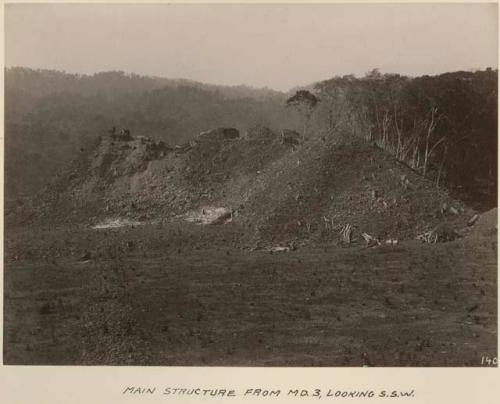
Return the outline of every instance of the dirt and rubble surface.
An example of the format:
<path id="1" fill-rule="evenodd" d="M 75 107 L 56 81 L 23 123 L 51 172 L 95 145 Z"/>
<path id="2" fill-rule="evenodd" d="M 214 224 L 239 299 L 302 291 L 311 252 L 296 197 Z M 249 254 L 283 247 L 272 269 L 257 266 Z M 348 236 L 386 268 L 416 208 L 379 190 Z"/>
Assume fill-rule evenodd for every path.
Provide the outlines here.
<path id="1" fill-rule="evenodd" d="M 146 137 L 105 135 L 80 153 L 68 172 L 62 173 L 38 198 L 6 208 L 4 292 L 4 363 L 9 364 L 267 366 L 480 366 L 482 357 L 497 355 L 497 210 L 477 213 L 369 143 L 336 144 L 317 138 L 300 144 L 265 128 L 255 128 L 243 134 L 221 129 L 202 133 L 194 143 L 173 147 Z M 415 240 L 420 233 L 453 234 L 435 243 L 425 243 Z M 343 243 L 338 231 L 346 224 L 352 225 L 352 243 Z M 367 245 L 361 233 L 371 234 L 379 243 Z"/>

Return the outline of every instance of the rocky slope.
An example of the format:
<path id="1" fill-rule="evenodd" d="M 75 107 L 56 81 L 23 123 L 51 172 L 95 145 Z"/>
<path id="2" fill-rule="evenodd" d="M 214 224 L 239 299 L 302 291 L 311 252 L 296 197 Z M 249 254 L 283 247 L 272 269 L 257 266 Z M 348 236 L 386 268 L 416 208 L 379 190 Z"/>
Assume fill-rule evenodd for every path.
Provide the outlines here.
<path id="1" fill-rule="evenodd" d="M 52 223 L 77 223 L 89 226 L 101 226 L 105 223 L 117 225 L 186 220 L 204 224 L 229 223 L 240 228 L 242 237 L 246 242 L 256 244 L 290 245 L 311 240 L 318 242 L 339 241 L 339 232 L 345 224 L 352 226 L 353 243 L 363 242 L 362 232 L 382 240 L 391 239 L 413 239 L 419 234 L 443 224 L 460 233 L 474 212 L 425 179 L 372 144 L 356 141 L 339 144 L 324 138 L 312 138 L 304 141 L 294 132 L 275 133 L 265 127 L 257 127 L 242 134 L 232 129 L 217 129 L 201 133 L 194 142 L 173 147 L 149 138 L 115 134 L 104 134 L 95 144 L 83 149 L 68 173 L 62 173 L 34 202 L 31 212 L 31 220 L 40 220 Z M 26 220 L 28 208 L 20 207 L 21 214 Z"/>

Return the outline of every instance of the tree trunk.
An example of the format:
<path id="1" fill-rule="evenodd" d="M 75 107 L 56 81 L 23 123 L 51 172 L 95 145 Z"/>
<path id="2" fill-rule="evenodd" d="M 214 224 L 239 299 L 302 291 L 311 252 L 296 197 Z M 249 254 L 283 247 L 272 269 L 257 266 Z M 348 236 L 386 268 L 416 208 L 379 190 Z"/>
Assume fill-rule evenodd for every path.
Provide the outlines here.
<path id="1" fill-rule="evenodd" d="M 438 173 L 437 179 L 436 182 L 436 187 L 439 188 L 441 176 L 444 165 L 446 158 L 447 153 L 447 149 L 445 146 L 445 149 L 443 153 L 443 156 Z"/>
<path id="2" fill-rule="evenodd" d="M 444 138 L 443 138 L 438 142 L 432 146 L 432 150 L 430 147 L 430 138 L 436 127 L 437 123 L 436 117 L 437 109 L 436 107 L 431 107 L 431 119 L 427 129 L 426 140 L 424 159 L 423 168 L 423 176 L 425 177 L 427 173 L 429 158 L 430 155 L 436 146 L 436 145 L 440 143 Z"/>

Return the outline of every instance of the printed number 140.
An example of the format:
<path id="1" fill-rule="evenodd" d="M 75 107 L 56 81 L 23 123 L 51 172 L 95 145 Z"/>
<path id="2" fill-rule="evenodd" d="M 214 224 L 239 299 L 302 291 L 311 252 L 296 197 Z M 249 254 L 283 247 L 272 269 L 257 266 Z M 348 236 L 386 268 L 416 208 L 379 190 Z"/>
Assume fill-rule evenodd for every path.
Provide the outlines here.
<path id="1" fill-rule="evenodd" d="M 489 356 L 482 356 L 481 363 L 481 365 L 493 366 L 497 366 L 498 365 L 498 361 L 497 357 L 490 358 Z"/>

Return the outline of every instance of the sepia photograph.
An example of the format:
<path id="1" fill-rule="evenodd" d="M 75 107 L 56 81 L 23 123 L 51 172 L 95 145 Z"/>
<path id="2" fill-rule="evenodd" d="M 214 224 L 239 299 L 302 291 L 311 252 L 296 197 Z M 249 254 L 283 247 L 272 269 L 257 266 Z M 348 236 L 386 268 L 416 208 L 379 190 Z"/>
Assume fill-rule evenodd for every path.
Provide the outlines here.
<path id="1" fill-rule="evenodd" d="M 498 5 L 492 3 L 171 4 L 12 3 L 4 5 L 4 154 L 3 365 L 252 367 L 498 367 L 497 221 L 498 111 Z"/>

